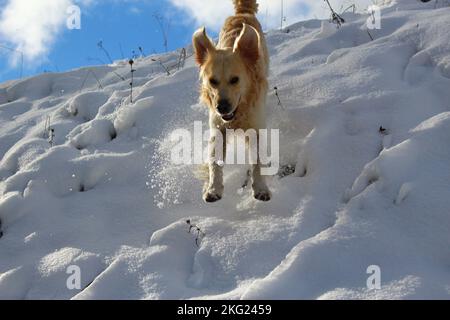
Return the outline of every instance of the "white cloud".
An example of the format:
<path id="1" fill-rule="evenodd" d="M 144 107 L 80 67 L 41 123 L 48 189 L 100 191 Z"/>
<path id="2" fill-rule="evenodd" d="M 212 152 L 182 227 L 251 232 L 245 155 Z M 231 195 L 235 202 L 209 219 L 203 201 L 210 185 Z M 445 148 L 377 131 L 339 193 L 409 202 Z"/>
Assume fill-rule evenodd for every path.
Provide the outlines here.
<path id="1" fill-rule="evenodd" d="M 67 10 L 71 5 L 78 5 L 84 10 L 95 5 L 100 4 L 100 0 L 0 0 L 0 45 L 10 48 L 23 53 L 25 61 L 28 66 L 36 66 L 45 61 L 54 44 L 61 33 L 67 26 L 67 20 L 69 17 Z M 140 3 L 154 0 L 107 0 L 113 3 L 121 3 L 125 2 L 134 3 Z M 11 65 L 16 65 L 20 57 L 20 53 L 11 55 Z M 132 7 L 129 12 L 138 13 L 138 7 Z"/>
<path id="2" fill-rule="evenodd" d="M 219 30 L 225 18 L 233 13 L 232 0 L 169 0 L 173 5 L 186 13 L 189 20 L 189 18 L 199 25 L 205 25 L 214 30 Z M 284 15 L 287 19 L 286 23 L 288 24 L 307 19 L 316 18 L 326 18 L 330 16 L 330 12 L 326 3 L 322 0 L 283 0 L 284 4 Z M 275 28 L 280 26 L 281 20 L 281 0 L 257 0 L 260 5 L 259 12 L 259 17 L 264 28 Z M 373 2 L 370 0 L 329 0 L 338 13 L 342 9 L 354 4 L 361 10 L 366 8 Z"/>
<path id="3" fill-rule="evenodd" d="M 186 13 L 186 18 L 189 20 L 193 20 L 197 23 L 216 29 L 220 28 L 220 26 L 223 22 L 226 16 L 228 16 L 232 11 L 233 6 L 231 0 L 217 0 L 219 1 L 211 0 L 168 0 L 176 7 L 180 9 Z"/>
<path id="4" fill-rule="evenodd" d="M 129 13 L 133 14 L 138 15 L 142 13 L 142 10 L 139 8 L 135 6 L 131 6 L 129 9 Z"/>
<path id="5" fill-rule="evenodd" d="M 0 42 L 7 44 L 22 52 L 26 61 L 34 61 L 43 57 L 47 54 L 57 35 L 66 24 L 67 15 L 66 10 L 72 4 L 72 0 L 8 0 L 0 15 Z"/>
<path id="6" fill-rule="evenodd" d="M 96 0 L 3 0 L 0 15 L 0 44 L 7 46 L 19 52 L 23 53 L 24 58 L 28 65 L 36 65 L 45 60 L 49 52 L 57 37 L 67 25 L 66 23 L 69 16 L 67 9 L 72 5 L 76 4 L 86 6 L 91 4 Z M 16 54 L 11 56 L 11 64 L 17 63 L 20 55 Z"/>

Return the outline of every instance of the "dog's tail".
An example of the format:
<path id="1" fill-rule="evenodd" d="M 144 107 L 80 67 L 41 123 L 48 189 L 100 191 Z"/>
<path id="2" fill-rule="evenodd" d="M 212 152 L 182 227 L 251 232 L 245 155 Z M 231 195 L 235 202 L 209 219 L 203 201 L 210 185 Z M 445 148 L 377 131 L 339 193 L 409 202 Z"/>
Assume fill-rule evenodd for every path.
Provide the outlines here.
<path id="1" fill-rule="evenodd" d="M 233 0 L 233 1 L 235 8 L 236 14 L 256 14 L 258 11 L 258 7 L 257 0 Z"/>

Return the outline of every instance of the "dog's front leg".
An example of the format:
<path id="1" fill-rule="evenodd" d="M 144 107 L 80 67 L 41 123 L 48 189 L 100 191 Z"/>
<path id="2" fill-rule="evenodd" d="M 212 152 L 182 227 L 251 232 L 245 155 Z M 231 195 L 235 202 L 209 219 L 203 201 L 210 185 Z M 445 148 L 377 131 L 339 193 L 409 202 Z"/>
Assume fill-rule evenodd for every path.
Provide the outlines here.
<path id="1" fill-rule="evenodd" d="M 210 203 L 218 201 L 222 199 L 224 189 L 223 182 L 223 172 L 224 158 L 226 145 L 223 140 L 223 134 L 217 130 L 213 130 L 216 132 L 212 132 L 209 143 L 209 157 L 208 162 L 209 176 L 209 180 L 205 185 L 203 196 L 204 201 Z"/>
<path id="2" fill-rule="evenodd" d="M 261 164 L 259 163 L 255 165 L 253 165 L 253 171 L 252 176 L 253 182 L 252 186 L 254 198 L 260 201 L 270 201 L 271 199 L 271 194 L 269 189 L 266 184 L 265 179 L 261 174 Z"/>
<path id="3" fill-rule="evenodd" d="M 257 162 L 252 168 L 252 175 L 253 185 L 252 183 L 253 194 L 254 198 L 260 201 L 264 201 L 266 202 L 271 200 L 271 193 L 266 183 L 265 178 L 261 173 L 261 163 L 259 155 L 259 136 L 258 134 L 257 158 Z"/>

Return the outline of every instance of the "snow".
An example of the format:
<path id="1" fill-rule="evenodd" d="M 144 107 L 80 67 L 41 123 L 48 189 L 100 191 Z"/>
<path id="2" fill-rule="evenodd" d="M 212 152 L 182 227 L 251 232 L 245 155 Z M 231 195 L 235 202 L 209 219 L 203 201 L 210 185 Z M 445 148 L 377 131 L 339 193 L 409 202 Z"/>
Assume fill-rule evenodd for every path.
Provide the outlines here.
<path id="1" fill-rule="evenodd" d="M 450 298 L 450 62 L 449 7 L 403 0 L 387 1 L 382 10 L 382 29 L 370 31 L 375 40 L 371 41 L 366 29 L 367 15 L 345 14 L 346 23 L 339 30 L 324 20 L 303 21 L 289 27 L 290 32 L 270 31 L 267 36 L 271 54 L 271 87 L 277 86 L 282 106 L 272 91 L 268 99 L 268 119 L 270 127 L 280 129 L 280 163 L 297 167 L 294 174 L 281 178 L 274 176 L 268 180 L 274 197 L 270 203 L 256 202 L 247 188 L 242 188 L 247 169 L 235 165 L 225 169 L 225 194 L 223 200 L 214 204 L 203 204 L 194 165 L 174 165 L 168 158 L 171 148 L 170 133 L 176 129 L 193 130 L 193 121 L 203 121 L 206 130 L 207 110 L 198 103 L 198 71 L 191 56 L 183 69 L 173 68 L 169 77 L 156 59 L 168 66 L 177 66 L 179 52 L 137 59 L 132 104 L 129 94 L 130 66 L 125 61 L 58 74 L 46 74 L 0 85 L 0 213 L 3 235 L 0 239 L 0 299 L 417 299 Z M 75 265 L 81 269 L 81 289 L 67 289 L 68 267 Z M 381 267 L 381 289 L 371 289 L 366 286 L 369 266 Z M 51 148 L 44 125 L 49 116 L 56 134 Z M 205 233 L 196 244 L 196 232 L 189 233 L 188 219 Z"/>

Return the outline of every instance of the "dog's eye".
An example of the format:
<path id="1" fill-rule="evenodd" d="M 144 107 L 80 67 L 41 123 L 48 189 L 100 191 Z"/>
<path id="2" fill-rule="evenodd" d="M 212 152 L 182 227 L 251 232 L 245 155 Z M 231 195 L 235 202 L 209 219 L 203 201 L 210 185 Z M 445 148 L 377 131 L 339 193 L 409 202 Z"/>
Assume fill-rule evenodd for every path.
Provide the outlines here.
<path id="1" fill-rule="evenodd" d="M 219 81 L 215 80 L 217 79 L 211 78 L 209 81 L 212 86 L 217 86 L 219 85 Z"/>
<path id="2" fill-rule="evenodd" d="M 230 84 L 232 85 L 235 85 L 239 83 L 239 77 L 234 77 L 230 80 Z"/>

